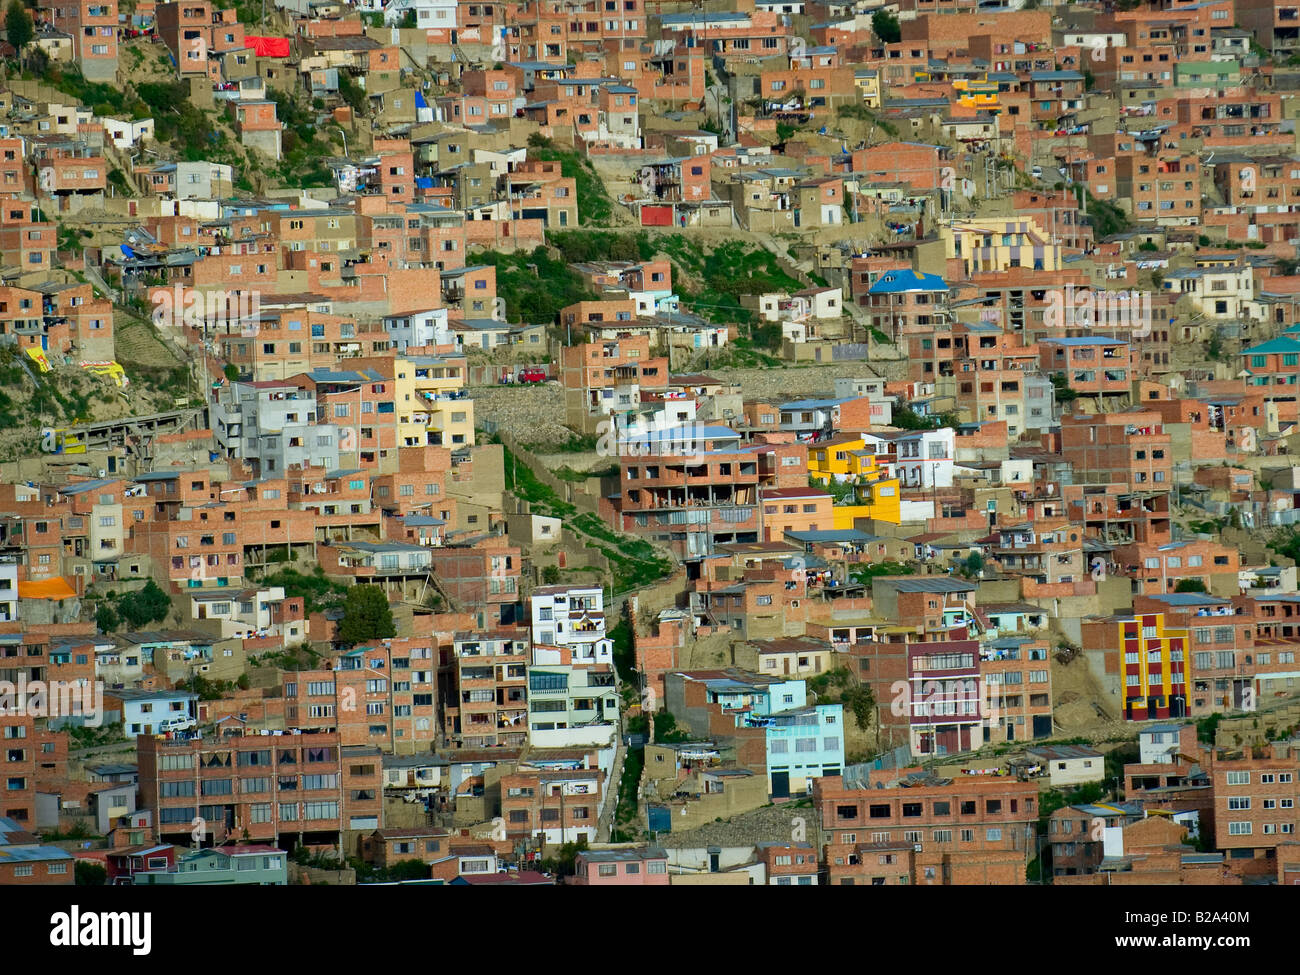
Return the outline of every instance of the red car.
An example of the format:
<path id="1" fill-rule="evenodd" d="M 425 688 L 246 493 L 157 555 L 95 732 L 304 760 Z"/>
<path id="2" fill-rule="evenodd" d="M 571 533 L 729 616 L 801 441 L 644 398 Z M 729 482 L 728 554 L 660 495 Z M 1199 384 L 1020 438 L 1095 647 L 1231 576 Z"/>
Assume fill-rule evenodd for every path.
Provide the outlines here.
<path id="1" fill-rule="evenodd" d="M 544 369 L 534 367 L 520 369 L 516 378 L 517 382 L 524 383 L 536 383 L 545 382 L 548 378 Z"/>

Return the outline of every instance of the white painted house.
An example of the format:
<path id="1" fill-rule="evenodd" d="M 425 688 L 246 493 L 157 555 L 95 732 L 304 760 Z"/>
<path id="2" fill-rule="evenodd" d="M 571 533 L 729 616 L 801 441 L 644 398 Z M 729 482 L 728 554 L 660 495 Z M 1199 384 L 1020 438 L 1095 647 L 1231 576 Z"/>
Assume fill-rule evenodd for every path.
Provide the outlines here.
<path id="1" fill-rule="evenodd" d="M 571 653 L 573 665 L 612 664 L 612 641 L 607 637 L 603 601 L 603 590 L 599 587 L 572 587 L 559 585 L 542 587 L 533 591 L 531 598 L 532 640 L 535 647 L 539 645 L 568 648 Z M 541 663 L 535 648 L 534 660 Z"/>

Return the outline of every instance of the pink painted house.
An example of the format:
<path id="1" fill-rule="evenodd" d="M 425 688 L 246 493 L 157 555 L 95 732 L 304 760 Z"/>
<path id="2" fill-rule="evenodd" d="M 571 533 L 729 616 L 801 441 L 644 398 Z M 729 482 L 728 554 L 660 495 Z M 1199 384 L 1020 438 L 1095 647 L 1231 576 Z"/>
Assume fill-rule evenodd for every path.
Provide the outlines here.
<path id="1" fill-rule="evenodd" d="M 576 874 L 571 882 L 577 885 L 618 885 L 669 886 L 666 850 L 653 846 L 582 851 L 576 857 Z"/>

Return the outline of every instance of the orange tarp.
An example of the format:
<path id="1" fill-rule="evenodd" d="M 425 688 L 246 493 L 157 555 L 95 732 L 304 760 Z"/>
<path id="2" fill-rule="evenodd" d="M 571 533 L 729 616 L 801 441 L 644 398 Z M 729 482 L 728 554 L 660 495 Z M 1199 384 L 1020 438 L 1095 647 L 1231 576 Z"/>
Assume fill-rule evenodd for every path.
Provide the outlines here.
<path id="1" fill-rule="evenodd" d="M 77 593 L 66 580 L 60 577 L 55 577 L 50 579 L 37 581 L 18 581 L 18 594 L 20 599 L 38 599 L 61 600 L 69 598 L 76 598 Z"/>

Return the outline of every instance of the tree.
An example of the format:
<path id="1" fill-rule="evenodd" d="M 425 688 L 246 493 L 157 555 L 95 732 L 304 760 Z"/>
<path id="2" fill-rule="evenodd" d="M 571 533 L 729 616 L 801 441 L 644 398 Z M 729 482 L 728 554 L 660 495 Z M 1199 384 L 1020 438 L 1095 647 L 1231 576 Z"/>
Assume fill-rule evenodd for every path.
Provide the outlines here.
<path id="1" fill-rule="evenodd" d="M 888 561 L 858 567 L 850 570 L 850 576 L 854 581 L 870 586 L 875 577 L 883 576 L 911 575 L 915 573 L 912 568 L 905 564 Z"/>
<path id="2" fill-rule="evenodd" d="M 226 379 L 231 382 L 236 382 L 239 378 L 239 368 L 232 363 L 227 363 L 223 370 Z"/>
<path id="3" fill-rule="evenodd" d="M 5 21 L 6 38 L 16 51 L 21 65 L 23 48 L 34 40 L 35 33 L 33 19 L 30 12 L 21 0 L 11 0 L 6 10 Z"/>
<path id="4" fill-rule="evenodd" d="M 137 629 L 154 622 L 161 622 L 166 619 L 171 609 L 171 600 L 151 577 L 143 589 L 123 595 L 118 602 L 117 610 L 125 622 L 132 627 Z"/>
<path id="5" fill-rule="evenodd" d="M 392 881 L 423 880 L 430 878 L 430 866 L 417 859 L 408 859 L 393 864 L 387 871 L 388 879 Z"/>
<path id="6" fill-rule="evenodd" d="M 74 869 L 75 886 L 104 886 L 107 882 L 107 871 L 103 865 L 87 860 L 77 860 Z"/>
<path id="7" fill-rule="evenodd" d="M 96 611 L 95 624 L 101 633 L 108 634 L 117 628 L 120 624 L 120 618 L 111 606 L 103 602 Z"/>
<path id="8" fill-rule="evenodd" d="M 871 726 L 876 704 L 873 691 L 870 687 L 858 684 L 844 689 L 841 693 L 841 703 L 849 709 L 860 729 L 865 730 Z"/>
<path id="9" fill-rule="evenodd" d="M 1070 402 L 1078 398 L 1078 392 L 1069 387 L 1067 377 L 1062 373 L 1053 373 L 1050 378 L 1055 388 L 1055 397 L 1057 402 L 1062 404 Z"/>
<path id="10" fill-rule="evenodd" d="M 872 31 L 884 44 L 898 43 L 901 39 L 901 28 L 897 16 L 882 8 L 874 13 L 872 19 Z"/>
<path id="11" fill-rule="evenodd" d="M 540 865 L 543 871 L 554 875 L 558 878 L 575 875 L 576 869 L 576 858 L 579 853 L 587 849 L 587 841 L 585 838 L 576 842 L 566 842 L 560 848 L 557 856 L 549 857 L 542 861 Z"/>
<path id="12" fill-rule="evenodd" d="M 1212 333 L 1207 346 L 1207 357 L 1211 360 L 1219 360 L 1223 354 L 1223 346 L 1222 337 L 1217 330 Z"/>
<path id="13" fill-rule="evenodd" d="M 356 644 L 368 641 L 396 637 L 396 630 L 387 596 L 381 587 L 373 585 L 358 585 L 350 588 L 344 601 L 343 616 L 340 621 L 338 633 L 340 641 L 349 644 Z"/>
<path id="14" fill-rule="evenodd" d="M 549 565 L 544 567 L 542 573 L 543 583 L 546 585 L 555 585 L 559 583 L 560 579 L 560 574 L 558 566 Z"/>
<path id="15" fill-rule="evenodd" d="M 1207 591 L 1205 584 L 1202 580 L 1193 578 L 1187 578 L 1179 580 L 1175 587 L 1175 593 L 1206 593 Z"/>
<path id="16" fill-rule="evenodd" d="M 369 102 L 365 89 L 361 88 L 346 71 L 341 71 L 338 76 L 339 94 L 348 105 L 352 108 L 355 115 L 360 116 L 366 114 Z"/>
<path id="17" fill-rule="evenodd" d="M 934 425 L 933 419 L 917 413 L 909 406 L 903 405 L 893 411 L 891 422 L 893 426 L 906 430 L 917 430 L 932 429 Z"/>

